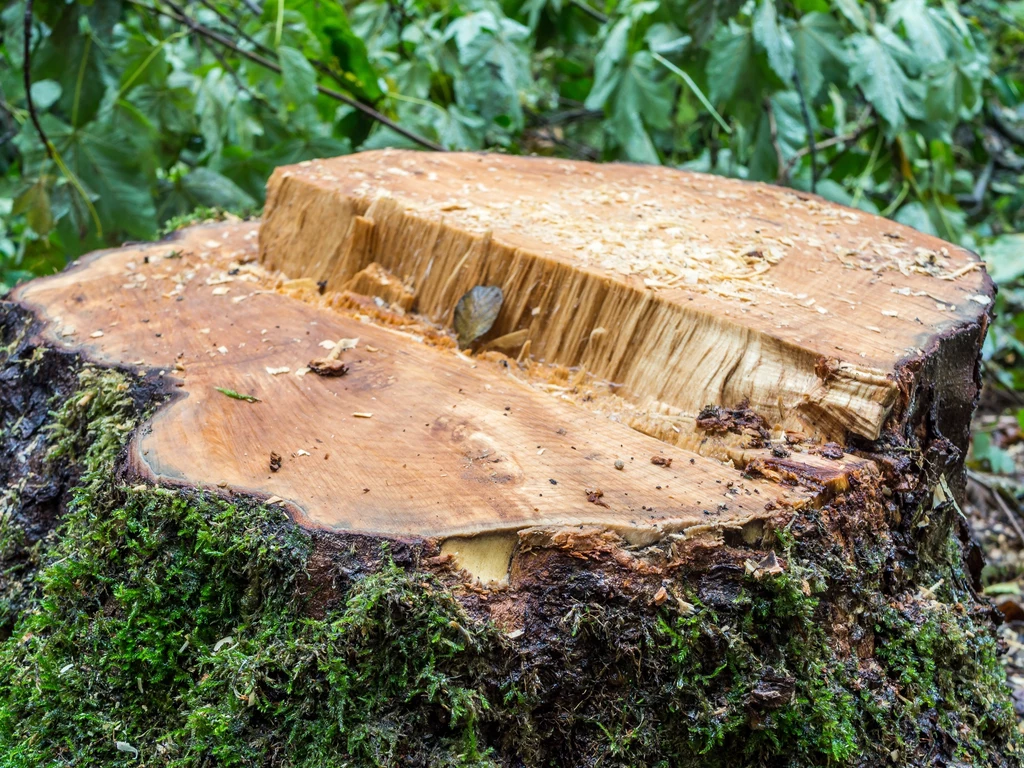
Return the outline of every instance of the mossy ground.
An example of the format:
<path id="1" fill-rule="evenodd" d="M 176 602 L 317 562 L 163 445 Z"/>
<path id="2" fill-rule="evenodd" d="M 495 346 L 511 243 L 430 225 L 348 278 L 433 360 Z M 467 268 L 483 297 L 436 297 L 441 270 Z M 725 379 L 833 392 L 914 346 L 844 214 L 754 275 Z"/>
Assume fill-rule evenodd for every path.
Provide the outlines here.
<path id="1" fill-rule="evenodd" d="M 836 532 L 837 521 L 811 512 L 767 536 L 756 554 L 722 546 L 696 564 L 666 569 L 661 581 L 672 597 L 659 607 L 650 601 L 651 585 L 566 556 L 565 579 L 522 586 L 525 633 L 511 638 L 452 590 L 454 580 L 427 572 L 413 557 L 392 557 L 386 547 L 369 560 L 355 547 L 329 547 L 331 580 L 311 579 L 307 566 L 324 543 L 265 505 L 118 482 L 113 470 L 119 449 L 140 416 L 127 378 L 117 372 L 83 369 L 78 391 L 61 401 L 49 420 L 49 461 L 74 463 L 81 473 L 55 535 L 41 539 L 31 574 L 21 573 L 27 595 L 0 650 L 0 765 L 331 766 L 629 765 L 633 766 L 1020 765 L 1019 749 L 988 614 L 973 599 L 950 522 L 931 519 L 936 544 L 900 561 L 884 526 L 866 524 Z M 779 568 L 756 566 L 770 548 L 778 553 Z M 7 524 L 3 536 L 18 537 L 17 525 Z M 558 553 L 545 553 L 556 570 Z"/>

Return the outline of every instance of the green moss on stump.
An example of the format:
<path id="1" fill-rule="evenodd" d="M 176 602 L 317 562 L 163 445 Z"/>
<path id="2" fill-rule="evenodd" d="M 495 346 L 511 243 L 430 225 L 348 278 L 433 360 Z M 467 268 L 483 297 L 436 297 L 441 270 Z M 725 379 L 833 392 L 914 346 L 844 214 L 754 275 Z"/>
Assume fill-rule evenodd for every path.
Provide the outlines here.
<path id="1" fill-rule="evenodd" d="M 890 595 L 883 588 L 881 564 L 859 573 L 841 553 L 822 552 L 809 534 L 775 533 L 780 568 L 724 560 L 700 573 L 677 574 L 664 580 L 672 597 L 660 607 L 599 571 L 580 568 L 556 590 L 535 587 L 520 595 L 528 608 L 524 635 L 512 639 L 414 562 L 399 567 L 386 549 L 370 563 L 354 549 L 331 549 L 332 582 L 328 601 L 305 572 L 318 547 L 315 535 L 294 526 L 279 510 L 244 501 L 229 502 L 186 491 L 120 486 L 112 479 L 115 457 L 137 418 L 123 374 L 85 369 L 77 392 L 52 414 L 52 461 L 75 461 L 84 471 L 57 532 L 42 548 L 33 604 L 0 647 L 0 765 L 328 766 L 654 765 L 673 766 L 932 764 L 934 758 L 974 765 L 1019 765 L 1021 754 L 990 622 L 965 590 L 955 538 L 947 533 L 943 561 L 919 564 L 919 576 L 944 580 L 930 591 L 908 581 Z M 824 524 L 808 517 L 807 531 Z"/>

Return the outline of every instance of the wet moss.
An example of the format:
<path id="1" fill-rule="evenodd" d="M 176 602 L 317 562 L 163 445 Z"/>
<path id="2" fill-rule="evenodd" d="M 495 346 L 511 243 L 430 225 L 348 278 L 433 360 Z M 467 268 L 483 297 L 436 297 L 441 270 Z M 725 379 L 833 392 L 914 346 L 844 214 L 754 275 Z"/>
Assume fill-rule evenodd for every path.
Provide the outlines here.
<path id="1" fill-rule="evenodd" d="M 323 549 L 321 538 L 292 524 L 278 509 L 243 500 L 119 483 L 114 470 L 119 449 L 140 417 L 129 377 L 115 372 L 84 369 L 76 392 L 53 409 L 48 426 L 49 462 L 76 464 L 79 478 L 55 534 L 39 543 L 31 602 L 0 649 L 0 765 L 323 766 L 531 766 L 554 765 L 771 766 L 976 764 L 1020 765 L 1020 754 L 990 619 L 971 594 L 950 509 L 933 512 L 928 536 L 936 540 L 894 576 L 897 546 L 881 524 L 811 510 L 752 550 L 719 548 L 711 561 L 663 573 L 668 600 L 652 603 L 652 583 L 565 555 L 564 572 L 554 553 L 547 565 L 567 578 L 521 586 L 524 633 L 513 638 L 490 622 L 480 604 L 419 562 L 417 553 L 380 551 L 369 560 L 354 546 Z"/>

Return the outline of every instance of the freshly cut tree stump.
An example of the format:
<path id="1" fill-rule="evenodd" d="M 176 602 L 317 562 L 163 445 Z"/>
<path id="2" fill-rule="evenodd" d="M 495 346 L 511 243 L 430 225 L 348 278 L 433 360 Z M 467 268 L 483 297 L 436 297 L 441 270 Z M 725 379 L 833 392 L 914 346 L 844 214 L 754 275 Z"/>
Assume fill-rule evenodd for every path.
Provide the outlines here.
<path id="1" fill-rule="evenodd" d="M 262 221 L 196 225 L 165 241 L 92 254 L 59 275 L 22 285 L 3 306 L 0 357 L 0 477 L 5 481 L 3 559 L 0 748 L 35 735 L 24 762 L 141 758 L 151 764 L 206 765 L 230 758 L 246 765 L 849 765 L 1020 764 L 1021 752 L 1001 670 L 991 607 L 975 593 L 978 563 L 958 502 L 992 285 L 974 255 L 908 228 L 798 192 L 657 168 L 495 156 L 380 151 L 277 169 Z"/>

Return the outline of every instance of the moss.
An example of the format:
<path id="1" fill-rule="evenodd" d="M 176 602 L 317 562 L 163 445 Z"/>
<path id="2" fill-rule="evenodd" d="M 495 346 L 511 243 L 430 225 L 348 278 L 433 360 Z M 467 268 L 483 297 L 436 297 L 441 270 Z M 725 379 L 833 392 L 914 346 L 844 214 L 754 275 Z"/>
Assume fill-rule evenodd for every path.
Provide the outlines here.
<path id="1" fill-rule="evenodd" d="M 138 419 L 130 378 L 115 372 L 83 369 L 77 391 L 51 413 L 49 460 L 77 465 L 81 474 L 56 534 L 38 545 L 34 598 L 0 651 L 0 765 L 322 766 L 405 766 L 594 765 L 704 766 L 929 764 L 939 755 L 971 764 L 1020 765 L 1013 721 L 990 623 L 974 610 L 951 526 L 893 589 L 883 568 L 859 570 L 865 551 L 896 551 L 881 529 L 811 511 L 771 537 L 778 560 L 721 547 L 718 562 L 664 578 L 673 598 L 656 608 L 641 577 L 615 582 L 612 574 L 565 554 L 567 578 L 522 589 L 526 633 L 513 641 L 407 553 L 383 551 L 369 560 L 353 548 L 321 549 L 322 539 L 293 525 L 279 510 L 244 500 L 227 501 L 190 491 L 120 485 L 114 473 L 116 455 Z M 331 575 L 327 603 L 307 569 L 315 561 Z M 920 589 L 924 579 L 944 579 L 933 592 Z M 829 525 L 846 525 L 842 538 L 828 532 Z"/>
<path id="2" fill-rule="evenodd" d="M 494 629 L 472 624 L 452 598 L 428 576 L 409 576 L 392 564 L 354 584 L 343 606 L 321 621 L 306 616 L 297 589 L 310 548 L 309 537 L 275 509 L 147 488 L 119 491 L 113 506 L 75 503 L 62 527 L 62 537 L 40 577 L 43 595 L 37 612 L 23 618 L 0 654 L 0 753 L 8 755 L 8 765 L 40 765 L 53 761 L 89 765 L 118 760 L 117 741 L 167 765 L 267 765 L 284 749 L 291 757 L 287 764 L 318 766 L 342 754 L 362 765 L 406 765 L 409 752 L 431 756 L 428 764 L 486 764 L 475 724 L 489 703 L 479 690 L 460 684 L 469 664 L 498 639 Z"/>
<path id="3" fill-rule="evenodd" d="M 175 216 L 167 220 L 160 229 L 158 235 L 164 237 L 190 225 L 213 221 L 223 221 L 230 215 L 227 211 L 216 207 L 199 206 L 191 212 Z"/>
<path id="4" fill-rule="evenodd" d="M 48 428 L 50 448 L 47 457 L 50 461 L 63 460 L 74 464 L 83 472 L 83 484 L 94 491 L 106 477 L 105 473 L 113 469 L 114 458 L 138 422 L 139 417 L 130 394 L 132 382 L 127 375 L 117 370 L 86 367 L 78 374 L 78 390 L 54 411 Z M 82 504 L 82 489 L 79 489 L 78 505 Z"/>

